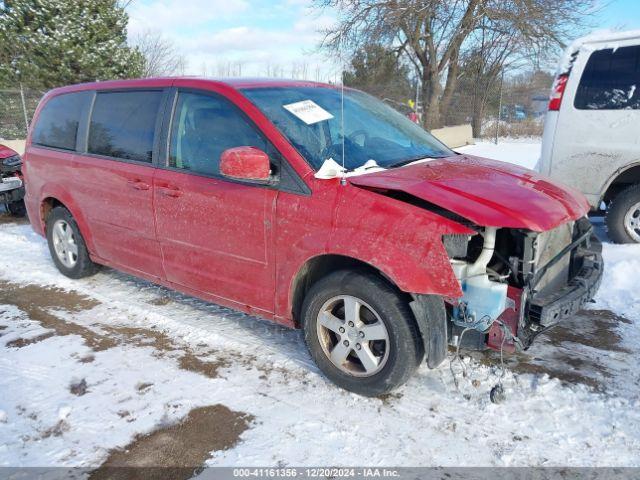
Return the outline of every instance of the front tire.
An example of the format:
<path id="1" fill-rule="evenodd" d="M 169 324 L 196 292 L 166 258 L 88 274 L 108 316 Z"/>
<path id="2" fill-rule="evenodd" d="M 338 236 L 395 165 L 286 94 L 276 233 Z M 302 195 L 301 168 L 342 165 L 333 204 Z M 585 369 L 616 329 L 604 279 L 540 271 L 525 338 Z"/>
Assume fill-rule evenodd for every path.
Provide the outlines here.
<path id="1" fill-rule="evenodd" d="M 315 362 L 328 379 L 342 388 L 364 396 L 376 396 L 387 393 L 405 383 L 415 371 L 424 357 L 424 351 L 413 315 L 406 300 L 386 281 L 374 273 L 344 270 L 333 273 L 323 278 L 313 285 L 307 294 L 303 306 L 303 325 L 306 344 Z"/>
<path id="2" fill-rule="evenodd" d="M 612 201 L 607 212 L 606 221 L 609 236 L 614 243 L 640 243 L 640 184 L 635 184 L 621 191 Z"/>
<path id="3" fill-rule="evenodd" d="M 46 232 L 49 249 L 54 263 L 60 272 L 69 278 L 78 279 L 95 274 L 100 267 L 91 260 L 86 245 L 78 227 L 72 215 L 66 208 L 58 206 L 51 211 L 46 221 Z"/>

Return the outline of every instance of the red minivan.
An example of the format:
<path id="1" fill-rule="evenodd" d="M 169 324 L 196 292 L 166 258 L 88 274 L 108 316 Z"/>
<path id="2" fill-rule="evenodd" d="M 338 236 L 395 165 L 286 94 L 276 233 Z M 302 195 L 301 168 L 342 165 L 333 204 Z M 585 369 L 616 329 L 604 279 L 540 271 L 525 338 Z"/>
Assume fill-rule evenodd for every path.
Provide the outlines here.
<path id="1" fill-rule="evenodd" d="M 55 266 L 69 278 L 85 277 L 102 264 L 201 298 L 303 330 L 308 349 L 322 372 L 339 386 L 364 395 L 380 395 L 404 383 L 424 359 L 432 369 L 444 361 L 448 345 L 511 350 L 528 347 L 536 335 L 575 312 L 596 293 L 603 272 L 600 246 L 585 215 L 590 207 L 581 194 L 523 168 L 453 152 L 403 115 L 360 91 L 309 82 L 273 80 L 223 80 L 174 78 L 104 82 L 66 87 L 50 91 L 39 104 L 23 156 L 27 209 L 34 230 L 47 238 Z"/>

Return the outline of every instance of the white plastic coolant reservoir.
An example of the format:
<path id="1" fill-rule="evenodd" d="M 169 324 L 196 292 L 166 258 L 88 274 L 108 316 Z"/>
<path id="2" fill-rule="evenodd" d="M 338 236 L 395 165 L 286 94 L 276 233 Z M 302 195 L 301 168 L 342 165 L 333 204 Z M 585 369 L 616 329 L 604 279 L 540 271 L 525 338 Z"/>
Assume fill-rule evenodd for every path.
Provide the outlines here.
<path id="1" fill-rule="evenodd" d="M 507 294 L 507 284 L 490 281 L 487 275 L 478 275 L 463 280 L 461 284 L 463 293 L 462 302 L 466 303 L 467 320 L 472 323 L 479 323 L 478 327 L 482 330 L 486 329 L 503 313 L 506 308 Z"/>
<path id="2" fill-rule="evenodd" d="M 452 260 L 451 264 L 455 275 L 460 282 L 463 295 L 460 302 L 465 304 L 464 315 L 460 308 L 454 308 L 454 323 L 466 327 L 470 326 L 481 331 L 486 331 L 490 326 L 506 309 L 507 301 L 507 284 L 491 281 L 487 274 L 481 274 L 469 275 L 469 264 L 459 260 Z"/>

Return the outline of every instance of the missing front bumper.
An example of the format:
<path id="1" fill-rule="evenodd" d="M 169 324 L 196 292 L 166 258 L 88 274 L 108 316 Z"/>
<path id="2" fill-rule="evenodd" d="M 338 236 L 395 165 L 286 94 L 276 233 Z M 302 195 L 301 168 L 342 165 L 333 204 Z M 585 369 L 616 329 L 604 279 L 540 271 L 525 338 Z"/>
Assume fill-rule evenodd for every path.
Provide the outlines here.
<path id="1" fill-rule="evenodd" d="M 542 328 L 547 328 L 561 321 L 565 318 L 576 313 L 588 302 L 593 299 L 601 283 L 603 272 L 602 247 L 600 242 L 595 235 L 591 235 L 587 246 L 578 247 L 574 253 L 573 263 L 579 263 L 578 273 L 561 289 L 543 294 L 534 294 L 530 297 L 528 309 L 528 318 L 532 325 L 538 325 Z"/>
<path id="2" fill-rule="evenodd" d="M 512 352 L 520 348 L 527 349 L 533 342 L 537 335 L 576 313 L 595 296 L 602 280 L 603 271 L 602 248 L 600 241 L 591 233 L 586 239 L 577 243 L 571 253 L 571 271 L 575 272 L 570 280 L 562 287 L 551 292 L 540 293 L 531 288 L 521 289 L 510 288 L 509 295 L 516 305 L 515 309 L 505 311 L 499 320 L 493 325 L 487 336 L 487 347 L 497 350 L 503 348 L 508 352 Z M 509 340 L 503 341 L 503 333 L 499 323 L 509 328 L 514 337 L 517 332 L 518 345 Z"/>
<path id="3" fill-rule="evenodd" d="M 573 229 L 573 241 L 568 243 L 542 265 L 538 266 L 527 260 L 535 256 L 535 251 L 531 252 L 532 257 L 522 256 L 519 264 L 512 263 L 512 271 L 517 273 L 518 278 L 524 277 L 520 285 L 509 286 L 507 294 L 511 306 L 505 310 L 491 326 L 488 332 L 470 330 L 464 336 L 464 341 L 460 340 L 462 347 L 474 350 L 488 348 L 510 352 L 529 347 L 537 335 L 582 309 L 584 305 L 593 299 L 601 283 L 603 274 L 602 245 L 593 232 L 593 228 L 588 219 L 577 220 Z M 453 340 L 459 338 L 464 327 L 448 321 L 449 338 Z M 533 265 L 527 272 L 524 266 Z M 453 299 L 451 305 L 455 305 Z"/>

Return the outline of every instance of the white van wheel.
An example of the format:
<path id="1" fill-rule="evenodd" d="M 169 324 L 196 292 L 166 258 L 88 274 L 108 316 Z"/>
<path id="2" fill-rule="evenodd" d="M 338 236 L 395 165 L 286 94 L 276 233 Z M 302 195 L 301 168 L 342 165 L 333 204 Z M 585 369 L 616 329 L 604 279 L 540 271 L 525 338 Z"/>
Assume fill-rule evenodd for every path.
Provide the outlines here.
<path id="1" fill-rule="evenodd" d="M 640 184 L 636 184 L 628 187 L 617 195 L 612 201 L 609 207 L 606 220 L 609 237 L 616 243 L 640 243 Z"/>
<path id="2" fill-rule="evenodd" d="M 640 242 L 640 202 L 638 202 L 629 209 L 625 215 L 624 225 L 627 232 L 636 242 Z"/>

